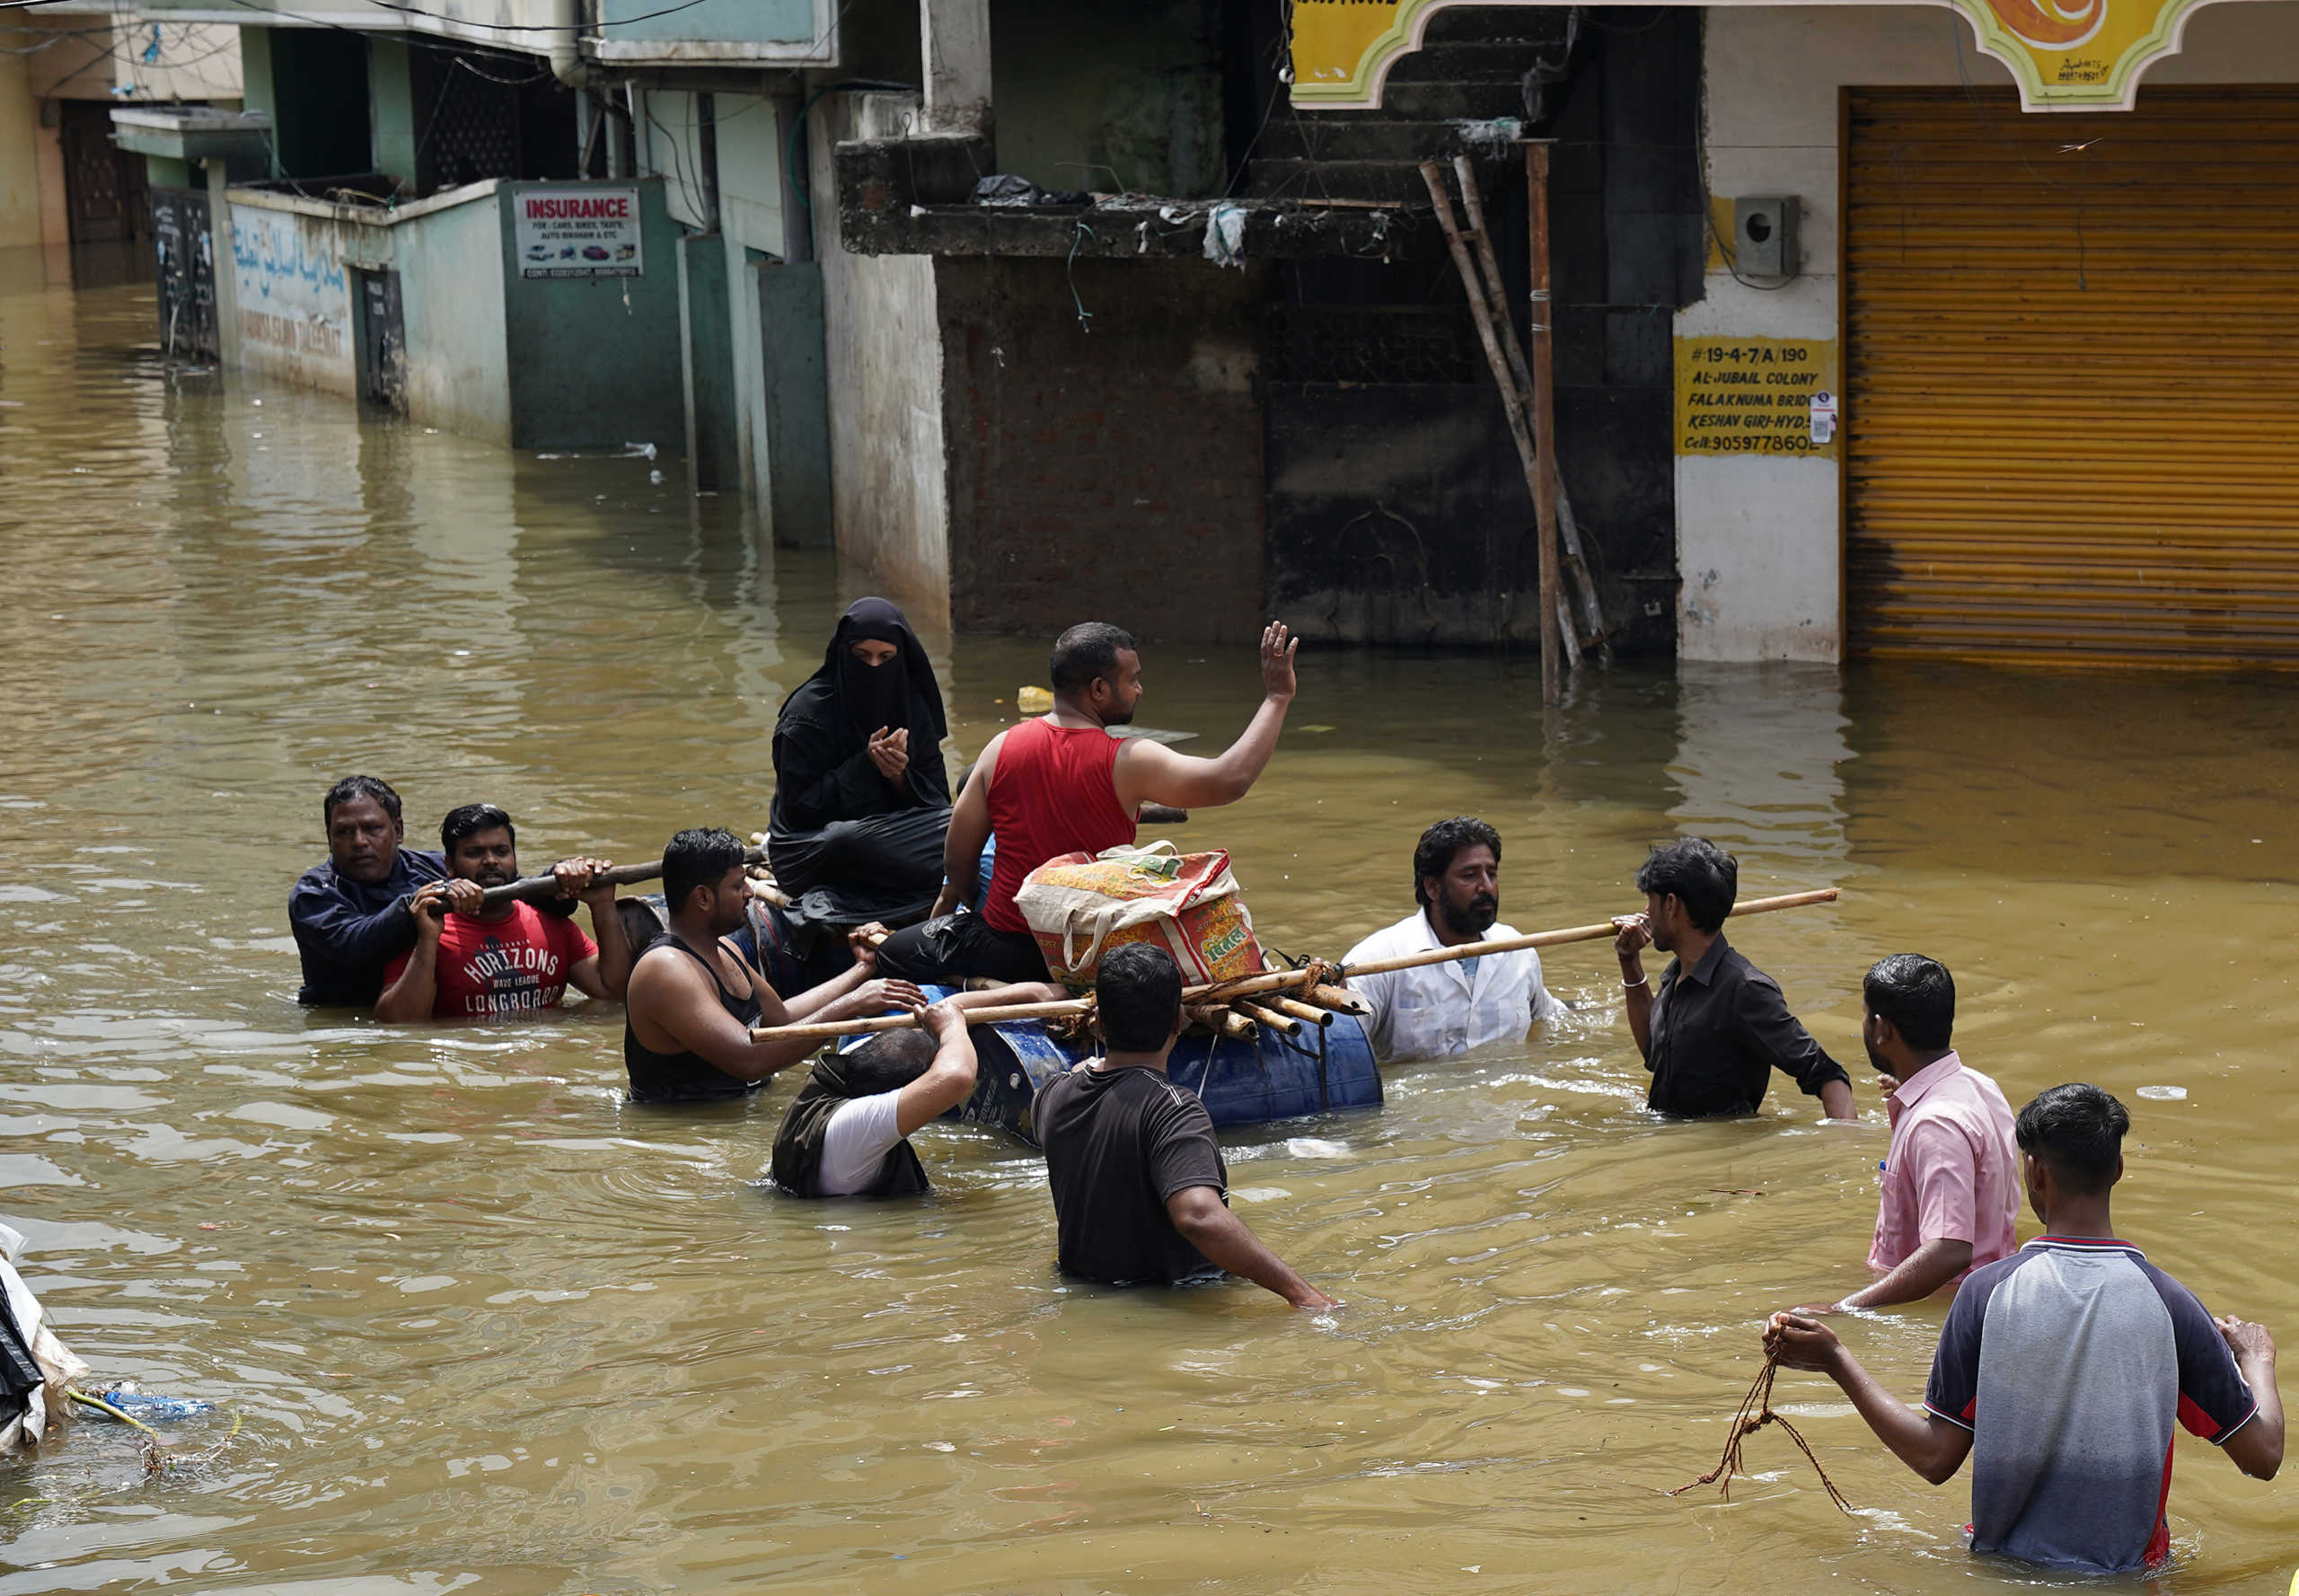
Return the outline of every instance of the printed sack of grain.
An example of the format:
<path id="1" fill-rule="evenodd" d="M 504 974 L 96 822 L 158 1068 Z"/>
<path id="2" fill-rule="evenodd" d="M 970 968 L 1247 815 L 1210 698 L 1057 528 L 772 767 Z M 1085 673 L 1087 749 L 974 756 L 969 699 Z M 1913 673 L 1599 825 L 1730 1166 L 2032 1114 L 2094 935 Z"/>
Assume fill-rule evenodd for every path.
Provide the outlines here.
<path id="1" fill-rule="evenodd" d="M 1078 852 L 1054 858 L 1030 873 L 1015 897 L 1055 977 L 1077 988 L 1090 984 L 1101 958 L 1110 948 L 1141 941 L 1162 947 L 1175 957 L 1185 984 L 1200 984 L 1259 974 L 1264 961 L 1226 852 L 1181 854 L 1170 841 L 1142 846 L 1112 848 L 1097 855 Z"/>

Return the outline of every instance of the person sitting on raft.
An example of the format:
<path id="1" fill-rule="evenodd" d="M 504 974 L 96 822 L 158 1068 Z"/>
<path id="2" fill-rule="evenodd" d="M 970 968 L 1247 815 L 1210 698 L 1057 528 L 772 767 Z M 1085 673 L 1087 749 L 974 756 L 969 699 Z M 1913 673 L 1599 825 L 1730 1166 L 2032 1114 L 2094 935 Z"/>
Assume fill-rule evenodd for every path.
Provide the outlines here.
<path id="1" fill-rule="evenodd" d="M 784 1120 L 773 1147 L 770 1173 L 777 1186 L 797 1197 L 895 1197 L 919 1195 L 931 1188 L 923 1164 L 907 1139 L 924 1125 L 966 1101 L 974 1089 L 978 1060 L 965 1016 L 973 1008 L 1060 1001 L 1068 995 L 1060 985 L 1035 983 L 965 993 L 933 1004 L 920 1016 L 920 1028 L 881 1032 L 848 1053 L 828 1052 L 815 1061 Z"/>
<path id="2" fill-rule="evenodd" d="M 1348 979 L 1348 985 L 1370 1008 L 1365 1031 L 1379 1060 L 1395 1062 L 1455 1054 L 1497 1042 L 1521 1042 L 1535 1023 L 1558 1016 L 1564 1007 L 1546 990 L 1537 952 L 1523 949 Z M 1421 836 L 1413 859 L 1417 913 L 1359 942 L 1344 957 L 1343 966 L 1519 935 L 1515 928 L 1497 921 L 1502 840 L 1495 829 L 1478 818 L 1460 816 L 1433 824 Z"/>
<path id="3" fill-rule="evenodd" d="M 883 928 L 866 926 L 850 934 L 855 963 L 841 976 L 784 1001 L 726 939 L 744 924 L 747 893 L 743 845 L 730 832 L 715 828 L 681 831 L 666 844 L 662 860 L 669 930 L 639 955 L 627 990 L 624 1052 L 632 1100 L 647 1104 L 736 1098 L 756 1090 L 780 1070 L 803 1059 L 819 1045 L 802 1038 L 753 1042 L 752 1027 L 841 1019 L 925 1008 L 925 995 L 911 982 L 876 978 L 871 941 Z"/>
<path id="4" fill-rule="evenodd" d="M 776 780 L 767 845 L 777 884 L 797 903 L 795 918 L 841 928 L 876 920 L 913 921 L 923 917 L 941 885 L 943 849 L 952 800 L 940 745 L 947 732 L 944 703 L 930 662 L 899 608 L 882 598 L 858 600 L 839 621 L 822 666 L 784 701 L 771 743 Z"/>
<path id="5" fill-rule="evenodd" d="M 1616 947 L 1632 1034 L 1652 1077 L 1647 1107 L 1665 1115 L 1692 1117 L 1755 1113 L 1760 1106 L 1775 1067 L 1820 1100 L 1828 1118 L 1851 1119 L 1855 1112 L 1847 1072 L 1819 1045 L 1787 1008 L 1781 987 L 1727 944 L 1721 930 L 1737 898 L 1737 860 L 1706 839 L 1690 838 L 1653 850 L 1634 880 L 1648 900 L 1645 913 L 1616 920 Z M 1641 950 L 1649 944 L 1674 955 L 1655 992 L 1642 970 Z"/>
<path id="6" fill-rule="evenodd" d="M 360 1007 L 374 1004 L 385 985 L 387 966 L 414 946 L 417 927 L 408 912 L 409 900 L 420 886 L 449 877 L 444 855 L 404 847 L 401 798 L 389 784 L 371 775 L 352 775 L 337 781 L 322 798 L 322 816 L 330 858 L 303 874 L 290 893 L 288 913 L 304 977 L 296 1000 L 304 1005 Z M 542 912 L 564 918 L 576 907 L 571 898 L 545 903 Z"/>
<path id="7" fill-rule="evenodd" d="M 1133 943 L 1112 950 L 1099 963 L 1096 979 L 1097 1010 L 1106 1054 L 1049 1080 L 1038 1093 L 1034 1110 L 1057 1221 L 1058 1265 L 1062 1274 L 1110 1285 L 1171 1284 L 1219 1279 L 1225 1272 L 1250 1279 L 1299 1308 L 1330 1308 L 1333 1300 L 1305 1281 L 1226 1206 L 1226 1168 L 1209 1115 L 1194 1092 L 1167 1078 L 1167 1061 L 1184 1027 L 1181 972 L 1169 954 L 1148 943 Z"/>
<path id="8" fill-rule="evenodd" d="M 2215 1445 L 2248 1477 L 2273 1479 L 2282 1460 L 2286 1435 L 2272 1337 L 2264 1327 L 2229 1317 L 2215 1320 L 2189 1291 L 2114 1234 L 2109 1197 L 2124 1168 L 2120 1146 L 2131 1122 L 2122 1103 L 2090 1083 L 2049 1088 L 2018 1113 L 2016 1135 L 2026 1195 L 2047 1232 L 1967 1277 L 1946 1316 L 1920 1409 L 1888 1393 L 1819 1319 L 1793 1312 L 1770 1316 L 1763 1345 L 1784 1367 L 1828 1374 L 1887 1447 L 1924 1479 L 1942 1486 L 1972 1457 L 1969 1548 L 2066 1573 L 2099 1576 L 2160 1565 L 2171 1552 L 2166 1516 L 2175 1423 Z"/>
<path id="9" fill-rule="evenodd" d="M 482 802 L 451 810 L 441 824 L 442 847 L 450 877 L 418 887 L 408 904 L 416 926 L 416 945 L 385 969 L 387 985 L 376 1001 L 376 1018 L 386 1023 L 525 1013 L 557 1007 L 569 985 L 595 999 L 622 1000 L 631 962 L 612 883 L 596 883 L 609 862 L 586 857 L 565 860 L 553 867 L 560 897 L 586 904 L 597 939 L 595 943 L 568 919 L 547 915 L 530 904 L 514 900 L 484 908 L 483 892 L 518 880 L 515 825 L 504 809 Z"/>
<path id="10" fill-rule="evenodd" d="M 1086 622 L 1068 629 L 1055 642 L 1050 666 L 1056 708 L 993 737 L 975 763 L 953 811 L 943 860 L 946 881 L 929 921 L 894 933 L 880 950 L 881 969 L 916 982 L 956 985 L 975 975 L 1007 982 L 1044 981 L 1049 970 L 1014 896 L 1029 873 L 1053 858 L 1133 843 L 1145 803 L 1185 810 L 1235 803 L 1248 792 L 1269 762 L 1296 690 L 1294 655 L 1299 646 L 1282 623 L 1267 626 L 1259 643 L 1264 700 L 1243 734 L 1217 759 L 1185 756 L 1150 738 L 1114 738 L 1110 730 L 1131 723 L 1143 692 L 1139 651 L 1132 636 L 1106 622 Z M 994 873 L 980 913 L 973 912 L 982 848 L 996 836 Z"/>

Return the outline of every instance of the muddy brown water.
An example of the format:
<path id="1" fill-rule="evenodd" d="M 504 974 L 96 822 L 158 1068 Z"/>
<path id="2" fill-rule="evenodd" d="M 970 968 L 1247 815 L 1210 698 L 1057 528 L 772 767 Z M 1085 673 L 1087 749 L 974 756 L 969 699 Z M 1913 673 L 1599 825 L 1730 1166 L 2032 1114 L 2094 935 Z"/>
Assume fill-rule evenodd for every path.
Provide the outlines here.
<path id="1" fill-rule="evenodd" d="M 1886 1128 L 1863 1070 L 1858 1126 L 1821 1126 L 1800 1097 L 1740 1124 L 1652 1122 L 1602 947 L 1557 951 L 1549 981 L 1579 1006 L 1552 1036 L 1390 1073 L 1384 1108 L 1227 1134 L 1238 1209 L 1344 1308 L 1301 1317 L 1252 1287 L 1126 1295 L 1063 1285 L 1038 1160 L 992 1133 L 934 1127 L 920 1139 L 938 1190 L 922 1204 L 797 1205 L 756 1186 L 789 1086 L 736 1107 L 643 1112 L 622 1103 L 617 1012 L 582 1007 L 532 1023 L 401 1031 L 297 1010 L 285 891 L 320 853 L 316 795 L 335 773 L 372 769 L 400 785 L 418 839 L 451 804 L 486 797 L 516 815 L 530 867 L 570 850 L 647 858 L 681 824 L 764 824 L 771 718 L 853 589 L 821 555 L 760 550 L 717 500 L 697 516 L 646 459 L 521 457 L 269 384 L 162 372 L 138 293 L 41 294 L 0 295 L 0 1212 L 30 1235 L 29 1278 L 99 1374 L 223 1404 L 182 1434 L 206 1459 L 145 1482 L 128 1436 L 89 1424 L 32 1465 L 0 1469 L 0 1592 L 573 1592 L 779 1587 L 826 1592 L 1960 1591 L 2023 1583 L 1961 1550 L 1967 1485 L 1932 1489 L 1889 1459 L 1825 1381 L 1784 1378 L 1780 1392 L 1861 1512 L 1839 1515 L 1783 1437 L 1761 1433 L 1732 1502 L 1660 1495 L 1713 1464 L 1770 1310 L 1859 1283 Z M 1503 915 L 1521 927 L 1581 922 L 1634 905 L 1625 882 L 1649 840 L 1696 831 L 1737 849 L 1748 894 L 1840 882 L 1843 904 L 1750 922 L 1739 936 L 1835 1054 L 1857 1065 L 1858 974 L 1889 950 L 1933 952 L 1959 978 L 1963 1053 L 2012 1094 L 2087 1078 L 2123 1094 L 2137 1120 L 2120 1224 L 2206 1299 L 2299 1340 L 2291 1206 L 2293 830 L 2299 719 L 2287 679 L 2013 675 L 1938 668 L 1621 670 L 1546 719 L 1524 661 L 1311 649 L 1282 752 L 1248 802 L 1191 823 L 1188 841 L 1229 848 L 1269 941 L 1330 954 L 1409 910 L 1409 847 L 1429 819 L 1471 810 L 1504 831 Z M 2257 1485 L 2183 1435 L 2171 1503 L 2180 1592 L 2281 1592 L 2299 1553 L 2290 1484 Z M 1153 648 L 1143 720 L 1226 739 L 1252 705 L 1247 650 Z M 1036 641 L 933 637 L 960 756 L 975 753 L 1043 668 Z M 1848 1324 L 1854 1349 L 1903 1393 L 1920 1391 L 1943 1304 Z"/>

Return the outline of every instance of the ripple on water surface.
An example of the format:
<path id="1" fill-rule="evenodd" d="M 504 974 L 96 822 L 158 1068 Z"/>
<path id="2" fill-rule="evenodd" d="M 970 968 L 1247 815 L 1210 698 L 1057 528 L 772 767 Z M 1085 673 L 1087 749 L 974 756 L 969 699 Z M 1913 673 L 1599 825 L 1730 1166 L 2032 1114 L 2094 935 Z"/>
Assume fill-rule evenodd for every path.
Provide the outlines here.
<path id="1" fill-rule="evenodd" d="M 1061 1282 L 1040 1163 L 988 1132 L 936 1126 L 920 1136 L 938 1188 L 922 1203 L 800 1204 L 757 1184 L 790 1089 L 685 1114 L 624 1105 L 615 1015 L 578 1010 L 515 1027 L 404 1030 L 296 1009 L 286 886 L 319 852 L 317 793 L 355 768 L 392 779 L 420 843 L 449 805 L 485 797 L 517 816 L 530 863 L 575 851 L 643 859 L 687 823 L 763 824 L 774 709 L 813 666 L 846 587 L 824 558 L 769 548 L 724 500 L 688 501 L 640 459 L 521 457 L 263 384 L 161 367 L 142 295 L 0 291 L 0 555 L 35 594 L 0 631 L 0 1173 L 34 1284 L 100 1375 L 220 1403 L 179 1433 L 179 1465 L 146 1480 L 134 1435 L 92 1424 L 0 1487 L 0 1591 L 616 1592 L 746 1583 L 822 1591 L 1418 1589 L 1953 1590 L 2013 1582 L 1963 1557 L 1961 1487 L 1933 1493 L 1883 1457 L 1825 1381 L 1784 1378 L 1780 1392 L 1861 1512 L 1837 1515 L 1792 1448 L 1760 1434 L 1732 1503 L 1658 1495 L 1708 1468 L 1757 1364 L 1756 1326 L 1770 1309 L 1839 1295 L 1861 1277 L 1884 1123 L 1819 1127 L 1793 1094 L 1745 1123 L 1669 1126 L 1649 1117 L 1602 945 L 1549 949 L 1549 984 L 1579 1006 L 1551 1036 L 1469 1060 L 1394 1068 L 1385 1108 L 1229 1134 L 1237 1207 L 1343 1307 L 1294 1316 L 1250 1287 L 1123 1294 Z M 1627 877 L 1652 838 L 1703 831 L 1737 849 L 1748 893 L 1838 881 L 1842 904 L 1734 928 L 1838 1058 L 1858 1061 L 1859 973 L 1881 953 L 1920 948 L 1956 969 L 1961 1047 L 2015 1098 L 2074 1076 L 2123 1092 L 2136 1115 L 2122 1223 L 2218 1309 L 2299 1323 L 2299 1290 L 2270 1246 L 2288 1227 L 2291 982 L 2258 952 L 2292 915 L 2286 817 L 2299 737 L 2290 694 L 2244 682 L 2039 678 L 1928 668 L 1618 670 L 1544 721 L 1528 661 L 1315 649 L 1303 656 L 1299 722 L 1249 802 L 1193 819 L 1185 841 L 1229 848 L 1273 944 L 1334 953 L 1406 911 L 1411 842 L 1431 818 L 1481 812 L 1505 833 L 1504 913 L 1528 930 L 1632 906 Z M 2184 1443 L 2171 1504 L 2183 1591 L 2257 1590 L 2287 1551 L 2268 1495 Z M 942 637 L 928 629 L 962 763 L 1043 673 L 1042 640 Z M 1219 741 L 1243 722 L 1255 679 L 1243 649 L 1152 648 L 1155 719 Z M 1894 1389 L 1920 1389 L 1941 1308 L 1844 1322 Z"/>

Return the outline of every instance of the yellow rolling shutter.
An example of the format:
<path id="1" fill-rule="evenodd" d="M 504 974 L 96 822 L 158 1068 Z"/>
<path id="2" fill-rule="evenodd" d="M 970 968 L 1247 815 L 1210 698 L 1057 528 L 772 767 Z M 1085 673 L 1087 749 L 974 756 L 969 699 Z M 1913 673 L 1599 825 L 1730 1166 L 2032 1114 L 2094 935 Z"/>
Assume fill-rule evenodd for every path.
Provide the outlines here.
<path id="1" fill-rule="evenodd" d="M 2010 91 L 1853 91 L 1845 181 L 1846 569 L 1849 646 L 1857 652 L 2106 663 L 2299 665 L 2299 90 L 2145 88 L 2130 114 L 2021 114 Z"/>

